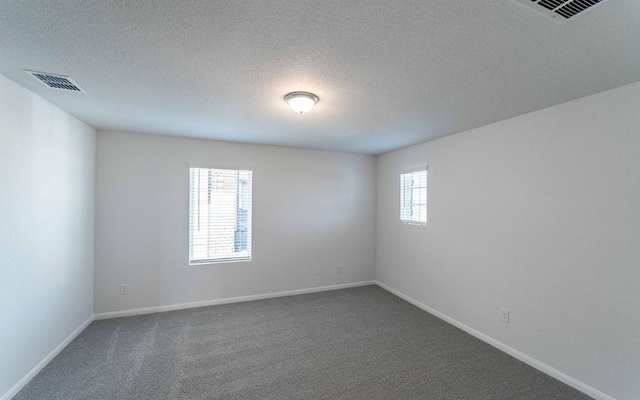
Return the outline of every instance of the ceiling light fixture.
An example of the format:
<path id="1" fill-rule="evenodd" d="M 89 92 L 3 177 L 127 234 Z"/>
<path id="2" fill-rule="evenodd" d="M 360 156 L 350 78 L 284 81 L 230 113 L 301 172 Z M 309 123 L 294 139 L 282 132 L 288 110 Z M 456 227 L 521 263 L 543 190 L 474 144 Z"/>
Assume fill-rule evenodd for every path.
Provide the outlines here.
<path id="1" fill-rule="evenodd" d="M 320 100 L 317 96 L 311 93 L 307 92 L 293 92 L 286 95 L 284 99 L 292 110 L 297 113 L 305 113 L 311 110 L 316 104 Z"/>

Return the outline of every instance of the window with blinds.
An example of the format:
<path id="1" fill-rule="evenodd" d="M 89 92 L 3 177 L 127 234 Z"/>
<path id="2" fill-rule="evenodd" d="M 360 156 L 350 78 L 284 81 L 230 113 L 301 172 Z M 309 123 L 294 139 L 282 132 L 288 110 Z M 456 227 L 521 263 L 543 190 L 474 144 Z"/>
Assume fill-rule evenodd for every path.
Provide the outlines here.
<path id="1" fill-rule="evenodd" d="M 252 170 L 213 169 L 207 168 L 190 168 L 190 200 L 189 223 L 189 264 L 201 264 L 246 261 L 251 261 Z"/>
<path id="2" fill-rule="evenodd" d="M 403 223 L 426 225 L 427 221 L 427 167 L 424 166 L 405 171 L 400 176 L 400 219 Z"/>

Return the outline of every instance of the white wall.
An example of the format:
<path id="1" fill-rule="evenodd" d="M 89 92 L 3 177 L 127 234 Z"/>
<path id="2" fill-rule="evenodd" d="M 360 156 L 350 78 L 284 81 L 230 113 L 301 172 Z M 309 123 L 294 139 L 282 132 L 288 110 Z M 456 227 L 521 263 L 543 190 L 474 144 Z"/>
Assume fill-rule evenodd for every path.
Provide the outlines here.
<path id="1" fill-rule="evenodd" d="M 93 313 L 93 297 L 95 130 L 62 111 L 39 97 L 0 75 L 0 397 L 7 392 Z"/>
<path id="2" fill-rule="evenodd" d="M 637 399 L 640 388 L 640 82 L 533 113 L 383 155 L 378 158 L 377 279 L 408 296 L 617 399 Z M 428 225 L 424 227 L 404 225 L 399 222 L 399 171 L 403 168 L 428 163 Z M 500 322 L 500 306 L 511 310 L 511 323 Z"/>
<path id="3" fill-rule="evenodd" d="M 375 157 L 369 156 L 126 133 L 99 132 L 97 143 L 96 242 L 95 311 L 98 313 L 267 293 L 370 280 L 375 278 Z M 188 266 L 188 169 L 190 164 L 197 166 L 226 167 L 249 167 L 253 169 L 253 245 L 251 262 Z M 129 284 L 129 294 L 120 296 L 119 289 L 122 283 Z M 316 266 L 323 268 L 320 277 L 313 274 Z M 342 274 L 335 273 L 338 263 L 344 265 Z"/>

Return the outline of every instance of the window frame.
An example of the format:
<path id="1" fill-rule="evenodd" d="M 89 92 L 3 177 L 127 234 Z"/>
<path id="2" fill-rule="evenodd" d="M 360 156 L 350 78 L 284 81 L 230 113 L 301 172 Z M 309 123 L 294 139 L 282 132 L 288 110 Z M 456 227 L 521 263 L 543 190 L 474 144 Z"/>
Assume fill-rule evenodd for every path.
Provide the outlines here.
<path id="1" fill-rule="evenodd" d="M 400 191 L 399 195 L 399 218 L 400 222 L 407 225 L 426 226 L 428 219 L 428 166 L 426 164 L 400 170 L 399 176 L 399 187 Z M 424 221 L 412 219 L 406 219 L 404 218 L 407 201 L 405 199 L 405 185 L 403 185 L 403 175 L 414 174 L 418 172 L 425 172 L 425 185 L 424 189 L 425 193 L 424 216 Z M 410 205 L 413 205 L 412 200 Z"/>
<path id="2" fill-rule="evenodd" d="M 187 257 L 189 266 L 201 266 L 213 264 L 222 264 L 242 262 L 251 262 L 253 258 L 252 244 L 253 224 L 253 181 L 254 171 L 252 167 L 242 166 L 223 166 L 215 165 L 189 164 L 187 169 L 188 185 L 187 195 L 188 207 L 188 217 L 187 226 L 188 230 Z M 234 171 L 248 171 L 251 173 L 250 198 L 250 207 L 248 211 L 247 236 L 247 254 L 242 256 L 233 257 L 223 257 L 192 260 L 192 246 L 193 234 L 191 222 L 192 212 L 192 190 L 191 169 L 221 170 Z"/>

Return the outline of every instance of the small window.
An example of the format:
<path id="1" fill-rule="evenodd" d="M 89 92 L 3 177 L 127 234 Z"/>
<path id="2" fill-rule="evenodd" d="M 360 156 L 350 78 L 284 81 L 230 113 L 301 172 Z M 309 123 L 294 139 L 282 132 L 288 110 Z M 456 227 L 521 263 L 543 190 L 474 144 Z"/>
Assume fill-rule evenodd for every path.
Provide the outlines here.
<path id="1" fill-rule="evenodd" d="M 248 170 L 214 169 L 206 168 L 190 168 L 190 201 L 189 224 L 189 264 L 201 264 L 246 261 L 251 261 L 251 246 L 252 182 L 252 171 Z"/>
<path id="2" fill-rule="evenodd" d="M 409 170 L 400 174 L 400 219 L 403 223 L 426 225 L 427 221 L 427 166 Z"/>

